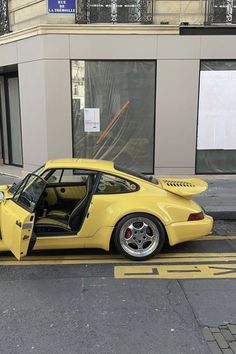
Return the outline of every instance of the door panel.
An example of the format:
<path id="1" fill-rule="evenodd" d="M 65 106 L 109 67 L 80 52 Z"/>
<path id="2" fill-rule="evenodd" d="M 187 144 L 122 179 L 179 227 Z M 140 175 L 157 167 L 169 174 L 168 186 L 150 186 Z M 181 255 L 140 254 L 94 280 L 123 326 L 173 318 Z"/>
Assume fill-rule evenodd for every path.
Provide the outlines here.
<path id="1" fill-rule="evenodd" d="M 77 202 L 85 196 L 86 192 L 86 187 L 85 185 L 73 186 L 63 185 L 65 184 L 58 186 L 52 186 L 48 187 L 45 191 L 45 201 L 47 202 L 48 206 L 53 207 L 59 206 L 64 207 L 69 206 L 73 207 Z"/>
<path id="2" fill-rule="evenodd" d="M 65 186 L 57 187 L 56 190 L 57 194 L 60 199 L 68 199 L 79 200 L 83 198 L 85 196 L 86 192 L 86 187 L 85 185 L 83 186 Z"/>
<path id="3" fill-rule="evenodd" d="M 2 240 L 9 249 L 15 256 L 19 260 L 24 257 L 27 253 L 32 233 L 34 221 L 34 214 L 24 209 L 11 200 L 5 200 L 1 206 L 1 230 Z"/>

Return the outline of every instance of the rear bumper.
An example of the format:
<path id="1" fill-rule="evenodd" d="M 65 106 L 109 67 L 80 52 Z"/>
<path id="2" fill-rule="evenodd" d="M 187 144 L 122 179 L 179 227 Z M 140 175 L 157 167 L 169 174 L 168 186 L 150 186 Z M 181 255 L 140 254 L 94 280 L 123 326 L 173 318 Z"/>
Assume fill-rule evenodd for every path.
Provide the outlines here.
<path id="1" fill-rule="evenodd" d="M 211 232 L 213 225 L 213 218 L 207 215 L 206 214 L 203 220 L 195 221 L 190 221 L 175 223 L 169 224 L 171 225 L 166 226 L 167 236 L 168 234 L 169 244 L 172 246 L 179 243 L 187 241 L 190 241 L 207 235 Z"/>

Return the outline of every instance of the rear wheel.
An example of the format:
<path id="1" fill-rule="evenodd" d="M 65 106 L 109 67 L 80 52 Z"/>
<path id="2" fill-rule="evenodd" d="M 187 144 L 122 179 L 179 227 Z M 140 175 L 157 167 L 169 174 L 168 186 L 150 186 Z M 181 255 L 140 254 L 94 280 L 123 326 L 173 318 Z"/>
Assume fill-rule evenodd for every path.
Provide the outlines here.
<path id="1" fill-rule="evenodd" d="M 133 260 L 141 261 L 150 258 L 159 252 L 162 248 L 164 244 L 165 240 L 165 231 L 161 223 L 154 217 L 150 215 L 142 213 L 135 213 L 125 217 L 117 224 L 114 235 L 114 242 L 117 249 L 120 253 Z"/>

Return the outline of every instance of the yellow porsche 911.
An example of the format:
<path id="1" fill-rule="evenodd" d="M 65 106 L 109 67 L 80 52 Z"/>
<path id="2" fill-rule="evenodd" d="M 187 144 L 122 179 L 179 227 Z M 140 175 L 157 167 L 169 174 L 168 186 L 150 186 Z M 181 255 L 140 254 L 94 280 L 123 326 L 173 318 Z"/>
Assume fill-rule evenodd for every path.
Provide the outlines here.
<path id="1" fill-rule="evenodd" d="M 72 159 L 49 161 L 34 173 L 28 175 L 20 182 L 11 186 L 0 185 L 0 200 L 0 251 L 11 251 L 19 261 L 33 250 L 80 248 L 100 248 L 108 251 L 112 243 L 120 253 L 134 260 L 145 260 L 160 252 L 165 241 L 172 245 L 201 237 L 208 234 L 212 228 L 213 221 L 191 197 L 202 192 L 207 189 L 207 183 L 199 179 L 159 178 L 149 177 L 126 170 L 117 166 L 112 162 L 100 160 Z"/>

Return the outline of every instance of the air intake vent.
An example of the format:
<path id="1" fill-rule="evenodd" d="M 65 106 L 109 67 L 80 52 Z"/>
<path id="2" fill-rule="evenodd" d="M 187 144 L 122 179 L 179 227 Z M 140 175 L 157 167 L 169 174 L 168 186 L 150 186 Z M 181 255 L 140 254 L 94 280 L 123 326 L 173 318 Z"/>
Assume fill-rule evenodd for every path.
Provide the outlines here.
<path id="1" fill-rule="evenodd" d="M 170 180 L 162 180 L 167 186 L 174 187 L 183 187 L 192 188 L 196 186 L 197 185 L 187 182 L 176 181 Z"/>

